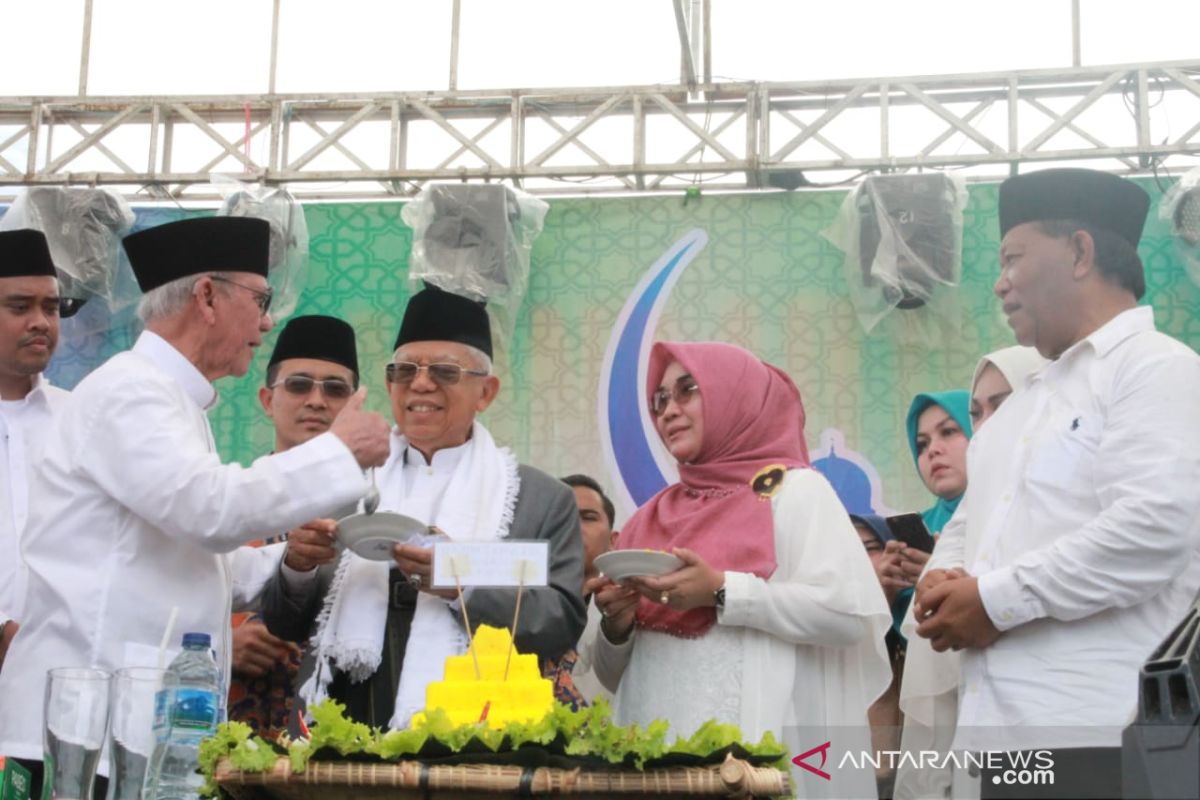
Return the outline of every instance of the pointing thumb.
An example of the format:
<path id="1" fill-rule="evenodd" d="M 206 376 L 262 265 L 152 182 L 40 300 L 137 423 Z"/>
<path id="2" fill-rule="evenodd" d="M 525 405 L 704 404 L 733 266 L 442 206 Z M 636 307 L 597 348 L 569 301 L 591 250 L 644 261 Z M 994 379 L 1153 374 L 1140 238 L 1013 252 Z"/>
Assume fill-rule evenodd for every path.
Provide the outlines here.
<path id="1" fill-rule="evenodd" d="M 363 408 L 367 394 L 367 387 L 364 385 L 357 390 L 348 401 L 344 409 L 349 409 L 360 410 Z"/>

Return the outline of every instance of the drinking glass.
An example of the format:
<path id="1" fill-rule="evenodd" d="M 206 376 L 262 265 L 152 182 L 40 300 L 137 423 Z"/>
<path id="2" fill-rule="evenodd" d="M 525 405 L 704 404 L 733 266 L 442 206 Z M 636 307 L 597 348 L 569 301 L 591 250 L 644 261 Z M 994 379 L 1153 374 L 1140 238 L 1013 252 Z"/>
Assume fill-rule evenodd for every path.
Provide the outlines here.
<path id="1" fill-rule="evenodd" d="M 155 743 L 154 720 L 156 692 L 161 688 L 166 670 L 150 667 L 127 667 L 116 671 L 113 677 L 110 702 L 109 775 L 107 800 L 140 800 L 146 768 Z"/>
<path id="2" fill-rule="evenodd" d="M 103 670 L 87 668 L 58 668 L 48 670 L 44 701 L 44 782 L 43 798 L 51 797 L 55 800 L 90 800 L 101 751 L 107 731 L 111 674 Z"/>

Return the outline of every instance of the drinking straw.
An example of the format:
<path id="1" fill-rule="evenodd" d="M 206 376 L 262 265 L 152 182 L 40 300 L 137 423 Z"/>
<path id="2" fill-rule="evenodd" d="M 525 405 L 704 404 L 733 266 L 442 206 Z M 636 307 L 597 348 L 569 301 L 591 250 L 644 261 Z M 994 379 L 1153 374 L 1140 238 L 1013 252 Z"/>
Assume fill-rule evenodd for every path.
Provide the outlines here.
<path id="1" fill-rule="evenodd" d="M 165 669 L 165 662 L 166 650 L 171 637 L 176 619 L 180 608 L 176 605 L 171 608 L 158 650 L 157 665 L 159 669 Z"/>

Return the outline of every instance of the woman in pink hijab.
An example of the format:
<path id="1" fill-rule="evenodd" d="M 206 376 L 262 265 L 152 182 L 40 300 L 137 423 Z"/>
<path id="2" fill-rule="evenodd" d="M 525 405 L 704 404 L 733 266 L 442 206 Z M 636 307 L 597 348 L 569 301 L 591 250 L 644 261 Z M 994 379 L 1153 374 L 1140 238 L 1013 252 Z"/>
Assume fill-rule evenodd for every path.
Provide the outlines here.
<path id="1" fill-rule="evenodd" d="M 869 750 L 866 709 L 891 680 L 883 637 L 892 621 L 875 573 L 841 503 L 822 475 L 811 468 L 803 436 L 804 412 L 798 390 L 786 374 L 740 348 L 722 343 L 657 343 L 651 352 L 646 398 L 659 438 L 679 464 L 680 481 L 659 492 L 637 511 L 620 532 L 618 548 L 672 551 L 684 565 L 666 576 L 628 579 L 623 586 L 602 578 L 594 589 L 603 620 L 596 644 L 596 674 L 614 693 L 618 723 L 669 721 L 673 734 L 688 737 L 708 719 L 739 726 L 744 736 L 755 741 L 766 732 L 800 740 L 786 743 L 792 756 L 822 743 L 818 731 L 842 725 L 862 732 Z M 833 781 L 840 796 L 856 796 L 847 783 L 862 783 L 863 792 L 874 792 L 873 770 L 851 770 Z M 826 780 L 796 771 L 807 795 L 831 792 Z"/>

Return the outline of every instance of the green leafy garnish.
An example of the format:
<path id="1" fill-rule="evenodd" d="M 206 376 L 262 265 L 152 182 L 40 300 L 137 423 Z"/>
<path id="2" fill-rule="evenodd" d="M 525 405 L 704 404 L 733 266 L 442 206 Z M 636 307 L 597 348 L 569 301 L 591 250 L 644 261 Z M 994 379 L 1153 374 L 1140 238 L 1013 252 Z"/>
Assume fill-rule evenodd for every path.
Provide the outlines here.
<path id="1" fill-rule="evenodd" d="M 777 741 L 775 737 L 771 731 L 766 731 L 759 743 L 742 743 L 748 752 L 753 755 L 771 756 L 778 754 L 786 753 L 786 749 L 784 745 Z"/>
<path id="2" fill-rule="evenodd" d="M 514 750 L 526 744 L 546 745 L 554 741 L 560 730 L 557 715 L 558 708 L 537 722 L 510 722 L 506 724 L 502 733 L 508 737 L 510 746 Z"/>
<path id="3" fill-rule="evenodd" d="M 218 795 L 218 789 L 214 779 L 217 762 L 224 756 L 228 758 L 234 767 L 247 772 L 261 772 L 271 770 L 277 759 L 277 752 L 268 742 L 253 734 L 252 729 L 246 724 L 234 721 L 220 725 L 215 735 L 202 741 L 199 750 L 199 763 L 206 780 L 200 792 L 204 796 L 214 797 Z"/>
<path id="4" fill-rule="evenodd" d="M 672 748 L 672 752 L 703 756 L 716 751 L 724 749 L 741 740 L 741 732 L 736 726 L 719 723 L 714 720 L 709 720 L 700 726 L 690 738 L 686 740 L 679 739 Z"/>
<path id="5" fill-rule="evenodd" d="M 293 740 L 288 746 L 287 753 L 293 774 L 304 772 L 311 757 L 315 751 L 308 739 Z"/>
<path id="6" fill-rule="evenodd" d="M 660 757 L 667 752 L 666 737 L 669 725 L 666 721 L 658 720 L 649 724 L 644 730 L 635 724 L 624 727 L 610 724 L 589 724 L 578 729 L 574 738 L 567 744 L 566 751 L 567 755 L 594 756 L 615 764 L 623 763 L 628 756 L 633 756 L 635 768 L 642 769 L 646 761 Z"/>
<path id="7" fill-rule="evenodd" d="M 422 720 L 416 725 L 414 729 L 425 733 L 456 752 L 460 750 L 483 729 L 487 727 L 484 723 L 461 725 L 454 723 L 443 709 L 438 708 L 427 712 Z"/>
<path id="8" fill-rule="evenodd" d="M 672 746 L 667 744 L 668 722 L 659 719 L 646 725 L 615 726 L 608 702 L 598 698 L 594 705 L 574 711 L 560 704 L 538 722 L 511 722 L 498 730 L 482 722 L 457 726 L 443 709 L 433 709 L 411 729 L 383 731 L 346 719 L 344 705 L 329 699 L 311 707 L 311 739 L 292 740 L 286 748 L 292 772 L 304 772 L 310 759 L 325 747 L 344 755 L 367 753 L 389 762 L 405 757 L 418 758 L 434 743 L 453 752 L 476 752 L 480 745 L 490 752 L 511 751 L 524 746 L 544 747 L 561 754 L 600 759 L 615 765 L 631 763 L 639 770 L 653 760 L 676 754 L 706 758 L 738 744 L 753 756 L 780 756 L 787 751 L 769 731 L 758 743 L 744 743 L 738 727 L 709 720 L 687 739 L 677 738 Z M 214 796 L 217 791 L 213 778 L 217 761 L 225 755 L 236 768 L 249 772 L 269 771 L 277 761 L 278 751 L 257 736 L 244 723 L 232 722 L 220 726 L 216 735 L 201 744 L 201 763 L 207 779 L 204 792 Z M 785 757 L 775 765 L 787 769 Z M 437 756 L 446 752 L 435 748 Z"/>
<path id="9" fill-rule="evenodd" d="M 395 760 L 404 755 L 412 755 L 418 753 L 424 746 L 430 735 L 423 730 L 403 729 L 401 730 L 391 730 L 381 735 L 368 750 L 386 760 Z"/>
<path id="10" fill-rule="evenodd" d="M 332 700 L 326 700 L 308 709 L 314 724 L 310 726 L 311 736 L 311 745 L 314 750 L 330 746 L 342 755 L 365 752 L 375 739 L 375 733 L 367 725 L 349 720 L 344 715 L 345 705 Z"/>

